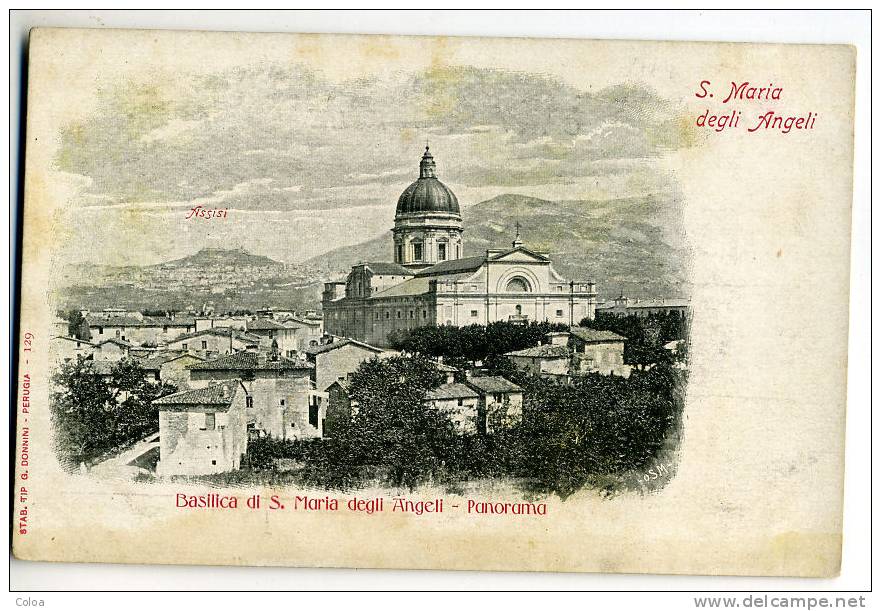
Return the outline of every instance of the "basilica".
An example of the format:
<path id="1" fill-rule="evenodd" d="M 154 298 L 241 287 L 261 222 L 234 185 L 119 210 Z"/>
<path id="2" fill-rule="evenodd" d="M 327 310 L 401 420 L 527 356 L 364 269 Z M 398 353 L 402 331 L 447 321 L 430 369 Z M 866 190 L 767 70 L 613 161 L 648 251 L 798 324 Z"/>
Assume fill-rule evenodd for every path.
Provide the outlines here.
<path id="1" fill-rule="evenodd" d="M 435 162 L 427 145 L 420 163 L 419 178 L 404 190 L 398 199 L 391 244 L 393 261 L 361 263 L 354 266 L 345 281 L 326 283 L 322 298 L 325 332 L 382 347 L 389 346 L 391 333 L 428 325 L 451 325 L 486 324 L 496 321 L 516 322 L 543 321 L 575 325 L 585 317 L 594 318 L 597 292 L 592 281 L 568 281 L 555 271 L 547 254 L 526 248 L 520 238 L 519 227 L 510 247 L 489 249 L 478 255 L 464 257 L 463 224 L 457 196 L 437 178 Z"/>

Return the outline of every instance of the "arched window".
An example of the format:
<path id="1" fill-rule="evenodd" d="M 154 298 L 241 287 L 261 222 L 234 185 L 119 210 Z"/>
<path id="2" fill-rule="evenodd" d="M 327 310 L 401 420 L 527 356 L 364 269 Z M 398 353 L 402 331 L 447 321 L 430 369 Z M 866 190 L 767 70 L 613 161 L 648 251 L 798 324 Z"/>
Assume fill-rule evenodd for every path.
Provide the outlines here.
<path id="1" fill-rule="evenodd" d="M 530 292 L 531 288 L 527 280 L 519 276 L 517 276 L 508 281 L 506 288 L 506 292 Z"/>

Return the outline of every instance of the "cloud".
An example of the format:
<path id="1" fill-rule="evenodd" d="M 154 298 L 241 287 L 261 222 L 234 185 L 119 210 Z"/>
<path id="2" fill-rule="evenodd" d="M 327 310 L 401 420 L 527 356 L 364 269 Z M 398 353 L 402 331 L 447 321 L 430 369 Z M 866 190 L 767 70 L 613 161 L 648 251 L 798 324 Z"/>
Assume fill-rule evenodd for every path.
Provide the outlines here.
<path id="1" fill-rule="evenodd" d="M 64 127 L 55 161 L 57 169 L 72 179 L 72 204 L 91 211 L 139 211 L 173 217 L 178 209 L 198 204 L 250 212 L 350 211 L 376 215 L 362 224 L 371 228 L 387 225 L 400 191 L 418 177 L 418 164 L 426 138 L 430 141 L 441 179 L 466 193 L 495 194 L 512 191 L 563 193 L 572 185 L 600 183 L 595 177 L 622 177 L 601 183 L 628 186 L 628 174 L 643 176 L 664 151 L 684 145 L 675 126 L 676 109 L 644 86 L 627 84 L 595 92 L 583 91 L 544 75 L 456 66 L 382 78 L 332 82 L 300 65 L 273 64 L 259 68 L 240 68 L 218 73 L 121 82 L 115 89 L 99 91 L 96 112 Z M 323 214 L 321 223 L 313 224 L 320 247 L 332 247 L 339 238 Z M 175 229 L 164 224 L 155 230 L 166 234 L 155 242 L 163 248 Z M 292 256 L 312 248 L 286 247 Z M 260 243 L 283 239 L 260 235 Z M 247 231 L 259 231 L 258 224 L 248 224 Z"/>

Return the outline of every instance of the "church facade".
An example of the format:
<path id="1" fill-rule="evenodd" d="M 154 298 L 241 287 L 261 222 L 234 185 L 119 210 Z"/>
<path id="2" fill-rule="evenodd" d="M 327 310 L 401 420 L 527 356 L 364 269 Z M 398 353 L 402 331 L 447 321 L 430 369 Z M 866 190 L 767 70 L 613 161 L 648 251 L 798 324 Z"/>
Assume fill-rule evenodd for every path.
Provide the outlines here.
<path id="1" fill-rule="evenodd" d="M 382 347 L 389 347 L 391 334 L 422 326 L 486 324 L 496 321 L 518 322 L 545 321 L 576 326 L 581 319 L 595 316 L 596 294 L 594 282 L 567 280 L 554 270 L 548 254 L 524 247 L 518 232 L 510 248 L 489 249 L 477 256 L 463 257 L 463 225 L 458 201 L 454 193 L 437 178 L 434 160 L 427 146 L 420 164 L 419 178 L 402 192 L 397 204 L 392 244 L 393 262 L 358 263 L 352 269 L 344 282 L 326 282 L 322 298 L 325 332 Z"/>

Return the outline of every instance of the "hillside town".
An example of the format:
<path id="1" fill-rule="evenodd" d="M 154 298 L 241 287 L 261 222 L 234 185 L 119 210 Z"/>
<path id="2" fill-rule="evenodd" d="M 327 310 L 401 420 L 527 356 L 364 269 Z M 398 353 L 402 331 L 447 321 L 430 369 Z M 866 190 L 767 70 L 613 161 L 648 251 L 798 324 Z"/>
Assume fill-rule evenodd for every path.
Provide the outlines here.
<path id="1" fill-rule="evenodd" d="M 517 223 L 511 243 L 465 257 L 462 219 L 456 195 L 437 178 L 436 164 L 427 145 L 419 165 L 419 178 L 399 196 L 389 250 L 392 261 L 359 262 L 345 278 L 325 283 L 320 311 L 269 308 L 221 313 L 208 308 L 161 312 L 120 308 L 70 310 L 56 320 L 51 342 L 52 360 L 61 371 L 99 378 L 117 402 L 131 400 L 138 391 L 122 387 L 122 370 L 135 372 L 149 388 L 141 439 L 113 439 L 119 447 L 77 456 L 79 468 L 130 476 L 206 476 L 241 470 L 253 444 L 332 440 L 348 436 L 351 423 L 372 412 L 360 393 L 352 390 L 368 363 L 393 369 L 408 359 L 422 359 L 429 364 L 430 379 L 418 398 L 424 408 L 442 417 L 456 436 L 496 437 L 521 424 L 531 399 L 529 379 L 576 387 L 585 376 L 598 375 L 625 380 L 667 358 L 684 368 L 685 339 L 679 331 L 651 338 L 659 350 L 645 358 L 645 339 L 620 334 L 613 319 L 687 320 L 690 306 L 687 300 L 617 298 L 605 303 L 598 302 L 595 283 L 589 279 L 567 279 L 555 270 L 550 254 L 529 248 Z M 462 348 L 465 335 L 427 349 L 418 341 L 433 329 L 443 333 L 501 332 L 510 338 L 478 353 Z M 169 277 L 169 281 L 225 286 L 222 267 L 199 278 Z M 606 319 L 606 328 L 597 328 L 597 317 Z"/>

